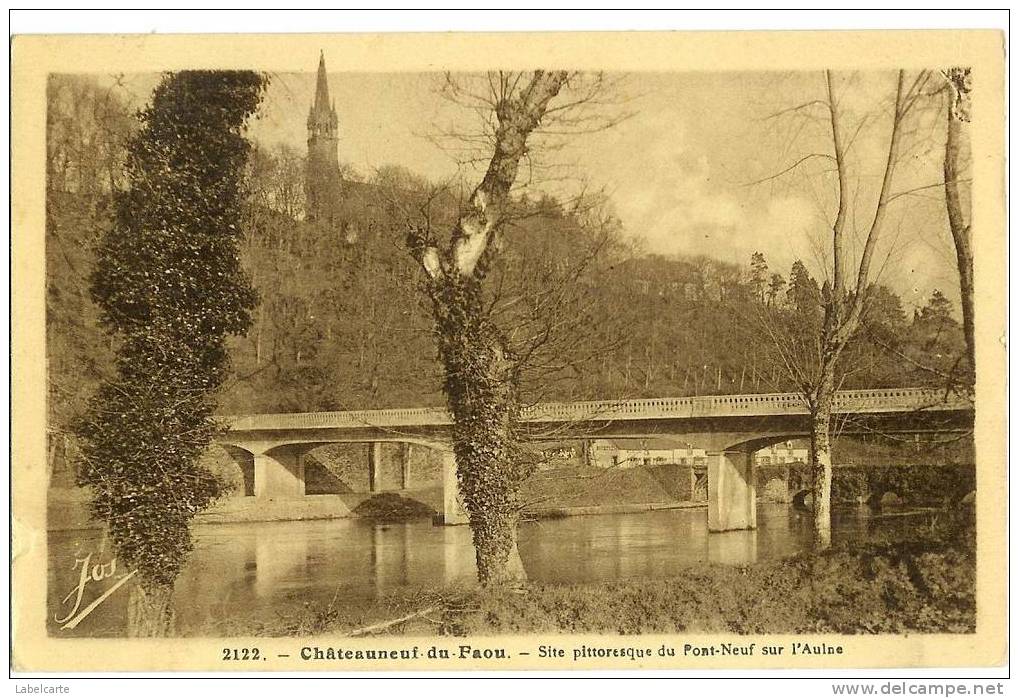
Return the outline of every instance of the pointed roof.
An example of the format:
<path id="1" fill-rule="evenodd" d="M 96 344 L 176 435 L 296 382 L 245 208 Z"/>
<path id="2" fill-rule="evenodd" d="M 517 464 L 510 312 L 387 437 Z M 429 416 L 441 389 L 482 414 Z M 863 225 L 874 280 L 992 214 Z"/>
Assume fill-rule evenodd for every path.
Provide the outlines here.
<path id="1" fill-rule="evenodd" d="M 320 52 L 320 59 L 318 67 L 317 76 L 316 94 L 313 108 L 313 112 L 329 114 L 331 110 L 331 104 L 328 91 L 328 84 L 324 56 L 324 52 Z"/>

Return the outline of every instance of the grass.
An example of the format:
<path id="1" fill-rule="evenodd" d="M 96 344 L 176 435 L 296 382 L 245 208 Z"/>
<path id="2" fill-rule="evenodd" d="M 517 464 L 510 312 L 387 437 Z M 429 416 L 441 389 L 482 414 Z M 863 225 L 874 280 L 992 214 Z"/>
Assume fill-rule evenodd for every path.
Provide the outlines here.
<path id="1" fill-rule="evenodd" d="M 676 497 L 664 487 L 651 468 L 645 467 L 607 469 L 579 467 L 536 472 L 521 488 L 521 498 L 533 508 L 588 506 L 608 506 L 624 504 L 663 503 L 677 501 Z"/>

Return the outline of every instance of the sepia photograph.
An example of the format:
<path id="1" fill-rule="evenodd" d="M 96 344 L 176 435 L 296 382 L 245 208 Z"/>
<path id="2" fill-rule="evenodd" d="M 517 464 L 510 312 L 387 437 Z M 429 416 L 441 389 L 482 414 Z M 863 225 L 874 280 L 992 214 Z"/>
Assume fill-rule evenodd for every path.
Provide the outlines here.
<path id="1" fill-rule="evenodd" d="M 550 36 L 276 36 L 257 49 L 256 37 L 17 37 L 12 45 L 16 133 L 32 134 L 15 146 L 15 253 L 28 304 L 14 321 L 14 420 L 26 419 L 13 455 L 15 665 L 25 669 L 338 670 L 528 668 L 923 666 L 1004 662 L 1005 526 L 1003 105 L 1002 37 L 995 32 L 879 33 L 647 35 L 645 57 L 623 32 L 598 49 L 576 35 L 554 52 Z M 71 660 L 58 649 L 102 639 L 119 649 Z M 161 656 L 142 649 L 153 639 L 180 649 Z"/>

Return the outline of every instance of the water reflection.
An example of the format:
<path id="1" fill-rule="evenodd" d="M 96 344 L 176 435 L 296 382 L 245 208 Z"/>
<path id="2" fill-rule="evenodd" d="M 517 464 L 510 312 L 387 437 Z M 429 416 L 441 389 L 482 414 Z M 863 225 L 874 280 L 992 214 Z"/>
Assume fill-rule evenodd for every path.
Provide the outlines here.
<path id="1" fill-rule="evenodd" d="M 474 555 L 469 527 L 437 527 L 426 521 L 401 524 L 374 525 L 352 520 L 205 525 L 196 528 L 194 554 L 178 580 L 176 594 L 178 632 L 201 634 L 229 632 L 231 624 L 291 617 L 304 607 L 357 609 L 384 592 L 403 587 L 434 587 L 475 582 Z M 519 531 L 519 549 L 529 579 L 540 582 L 575 583 L 674 575 L 684 568 L 706 563 L 745 564 L 788 555 L 810 546 L 811 515 L 782 505 L 761 505 L 757 530 L 708 534 L 704 509 L 665 510 L 644 513 L 578 517 L 523 523 Z M 126 612 L 127 589 L 119 591 L 72 631 L 60 630 L 53 619 L 67 611 L 61 600 L 77 583 L 74 560 L 98 549 L 101 539 L 95 531 L 64 531 L 50 533 L 49 620 L 51 634 L 99 636 L 122 634 Z M 839 512 L 833 521 L 835 539 L 863 536 L 873 527 L 910 526 L 912 517 L 873 519 L 867 509 Z"/>

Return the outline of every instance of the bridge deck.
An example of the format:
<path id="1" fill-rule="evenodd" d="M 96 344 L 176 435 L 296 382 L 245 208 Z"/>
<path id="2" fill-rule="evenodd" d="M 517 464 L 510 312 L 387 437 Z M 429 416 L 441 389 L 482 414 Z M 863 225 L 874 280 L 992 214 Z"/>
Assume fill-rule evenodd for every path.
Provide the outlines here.
<path id="1" fill-rule="evenodd" d="M 561 403 L 542 403 L 522 410 L 522 421 L 563 423 L 576 422 L 666 419 L 687 419 L 808 414 L 807 406 L 802 396 L 796 393 L 734 395 Z M 398 408 L 393 409 L 303 413 L 232 415 L 221 418 L 232 431 L 248 431 L 337 428 L 439 426 L 449 425 L 451 420 L 445 408 Z M 884 389 L 840 391 L 835 398 L 835 412 L 841 414 L 870 414 L 900 412 L 952 412 L 973 410 L 972 404 L 966 397 L 924 388 Z"/>

